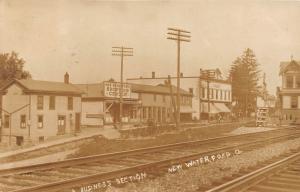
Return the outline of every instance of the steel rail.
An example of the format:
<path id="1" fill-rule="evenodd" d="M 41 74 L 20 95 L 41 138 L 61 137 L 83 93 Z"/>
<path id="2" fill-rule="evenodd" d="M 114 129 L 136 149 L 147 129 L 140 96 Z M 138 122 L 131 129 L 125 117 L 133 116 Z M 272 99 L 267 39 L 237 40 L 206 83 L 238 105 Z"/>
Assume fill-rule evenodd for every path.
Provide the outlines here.
<path id="1" fill-rule="evenodd" d="M 207 192 L 217 192 L 221 191 L 224 192 L 231 191 L 229 192 L 236 191 L 243 191 L 251 187 L 251 183 L 255 182 L 259 177 L 263 177 L 270 174 L 274 173 L 277 170 L 283 167 L 285 167 L 289 164 L 299 159 L 300 157 L 300 152 L 298 152 L 292 154 L 285 158 L 268 165 L 262 168 L 256 170 L 247 174 L 242 176 L 223 184 L 211 189 L 206 191 Z M 242 187 L 246 185 L 248 187 Z"/>
<path id="2" fill-rule="evenodd" d="M 138 172 L 147 171 L 151 173 L 151 170 L 155 170 L 163 168 L 174 165 L 174 164 L 183 163 L 193 160 L 198 159 L 198 158 L 215 154 L 222 152 L 231 150 L 247 148 L 263 144 L 267 142 L 283 139 L 290 138 L 299 138 L 300 133 L 296 134 L 291 134 L 272 138 L 265 140 L 255 141 L 244 143 L 240 145 L 230 146 L 217 149 L 205 152 L 201 152 L 194 154 L 187 155 L 179 157 L 167 159 L 167 160 L 156 161 L 148 163 L 138 165 L 113 171 L 105 172 L 106 173 L 93 174 L 86 176 L 78 177 L 57 182 L 50 183 L 26 188 L 18 189 L 11 192 L 39 192 L 41 191 L 46 192 L 55 191 L 63 189 L 73 188 L 103 181 L 113 179 L 138 173 Z"/>
<path id="3" fill-rule="evenodd" d="M 125 151 L 109 153 L 89 156 L 56 161 L 57 162 L 40 163 L 27 166 L 24 166 L 4 169 L 0 169 L 0 176 L 5 176 L 24 173 L 43 170 L 51 169 L 55 168 L 55 169 L 63 167 L 69 167 L 75 165 L 84 164 L 101 161 L 118 157 L 122 157 L 130 155 L 138 155 L 142 154 L 155 152 L 182 147 L 185 147 L 195 145 L 209 144 L 220 140 L 220 141 L 228 139 L 240 139 L 244 137 L 249 138 L 254 138 L 253 135 L 257 135 L 258 136 L 263 135 L 267 132 L 279 132 L 283 130 L 285 131 L 291 128 L 283 128 L 274 130 L 262 132 L 256 132 L 244 134 L 225 136 L 218 137 L 201 140 L 183 142 L 158 146 L 137 149 Z"/>

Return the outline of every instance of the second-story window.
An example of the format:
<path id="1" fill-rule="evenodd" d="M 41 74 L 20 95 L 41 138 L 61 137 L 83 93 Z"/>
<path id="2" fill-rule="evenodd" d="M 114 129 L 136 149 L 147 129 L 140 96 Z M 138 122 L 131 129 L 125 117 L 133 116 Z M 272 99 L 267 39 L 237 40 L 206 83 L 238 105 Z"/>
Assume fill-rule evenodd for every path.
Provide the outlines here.
<path id="1" fill-rule="evenodd" d="M 296 78 L 296 88 L 300 88 L 300 75 L 297 75 Z"/>
<path id="2" fill-rule="evenodd" d="M 166 99 L 164 94 L 163 97 L 163 102 L 166 102 Z"/>
<path id="3" fill-rule="evenodd" d="M 155 93 L 153 96 L 153 100 L 156 101 L 157 99 L 157 97 Z"/>
<path id="4" fill-rule="evenodd" d="M 293 76 L 286 76 L 286 88 L 293 88 Z"/>
<path id="5" fill-rule="evenodd" d="M 49 108 L 50 110 L 54 110 L 55 108 L 55 96 L 49 96 Z"/>
<path id="6" fill-rule="evenodd" d="M 218 101 L 219 95 L 219 90 L 216 89 L 216 98 Z"/>
<path id="7" fill-rule="evenodd" d="M 10 116 L 8 115 L 4 115 L 4 128 L 9 128 L 10 120 Z"/>
<path id="8" fill-rule="evenodd" d="M 291 96 L 291 108 L 298 108 L 298 96 Z"/>
<path id="9" fill-rule="evenodd" d="M 44 97 L 42 96 L 37 96 L 37 109 L 39 110 L 43 110 L 44 101 Z"/>
<path id="10" fill-rule="evenodd" d="M 223 90 L 220 90 L 220 100 L 223 100 Z"/>
<path id="11" fill-rule="evenodd" d="M 202 88 L 202 98 L 205 98 L 205 88 Z"/>
<path id="12" fill-rule="evenodd" d="M 210 89 L 210 98 L 213 99 L 214 99 L 214 90 L 212 89 Z"/>
<path id="13" fill-rule="evenodd" d="M 20 127 L 22 128 L 26 128 L 26 115 L 21 115 L 20 118 Z"/>
<path id="14" fill-rule="evenodd" d="M 68 97 L 68 110 L 73 110 L 73 97 Z"/>

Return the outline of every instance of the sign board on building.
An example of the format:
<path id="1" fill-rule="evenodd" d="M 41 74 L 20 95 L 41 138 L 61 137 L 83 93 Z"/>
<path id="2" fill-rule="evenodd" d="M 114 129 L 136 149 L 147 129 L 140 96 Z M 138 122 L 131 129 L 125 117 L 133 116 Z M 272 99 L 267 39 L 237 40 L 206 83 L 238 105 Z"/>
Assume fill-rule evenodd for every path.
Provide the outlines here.
<path id="1" fill-rule="evenodd" d="M 121 84 L 118 82 L 104 82 L 104 96 L 107 97 L 114 97 L 119 98 L 120 96 L 120 90 Z M 123 98 L 131 98 L 131 88 L 130 84 L 123 83 Z"/>

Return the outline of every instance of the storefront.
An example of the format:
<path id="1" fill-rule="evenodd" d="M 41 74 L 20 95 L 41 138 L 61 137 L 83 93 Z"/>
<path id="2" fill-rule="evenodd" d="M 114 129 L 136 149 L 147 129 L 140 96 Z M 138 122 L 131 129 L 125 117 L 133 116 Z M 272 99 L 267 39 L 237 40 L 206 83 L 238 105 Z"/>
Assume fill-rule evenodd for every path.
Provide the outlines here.
<path id="1" fill-rule="evenodd" d="M 82 97 L 82 125 L 85 127 L 101 127 L 104 125 L 114 124 L 120 122 L 120 83 L 112 81 L 105 81 L 105 82 L 93 84 L 82 84 L 76 85 L 85 93 Z M 122 116 L 122 123 L 135 123 L 139 122 L 140 116 L 141 105 L 137 95 L 131 92 L 131 85 L 124 83 L 123 87 Z"/>

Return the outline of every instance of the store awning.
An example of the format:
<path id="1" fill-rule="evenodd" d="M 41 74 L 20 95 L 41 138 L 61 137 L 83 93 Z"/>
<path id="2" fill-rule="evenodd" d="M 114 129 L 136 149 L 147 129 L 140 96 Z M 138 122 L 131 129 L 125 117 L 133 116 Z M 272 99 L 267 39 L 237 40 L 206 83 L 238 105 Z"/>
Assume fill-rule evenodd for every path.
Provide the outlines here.
<path id="1" fill-rule="evenodd" d="M 227 113 L 231 112 L 231 110 L 223 103 L 216 103 L 213 105 L 217 105 L 216 106 L 219 110 L 220 112 Z"/>
<path id="2" fill-rule="evenodd" d="M 222 113 L 220 112 L 226 113 L 231 112 L 229 108 L 223 103 L 210 103 L 210 108 L 209 113 L 213 113 L 211 114 L 218 113 Z M 208 113 L 208 103 L 202 103 L 201 106 L 201 112 L 206 113 Z"/>
<path id="3" fill-rule="evenodd" d="M 180 109 L 180 113 L 194 113 L 197 111 L 195 110 L 190 106 L 181 106 Z"/>
<path id="4" fill-rule="evenodd" d="M 218 108 L 212 103 L 210 103 L 209 106 L 210 108 L 209 113 L 219 113 L 220 112 Z M 208 103 L 202 103 L 201 106 L 201 112 L 206 113 L 208 113 Z"/>

